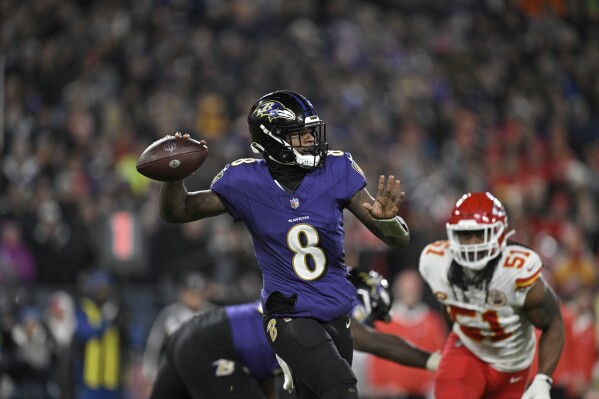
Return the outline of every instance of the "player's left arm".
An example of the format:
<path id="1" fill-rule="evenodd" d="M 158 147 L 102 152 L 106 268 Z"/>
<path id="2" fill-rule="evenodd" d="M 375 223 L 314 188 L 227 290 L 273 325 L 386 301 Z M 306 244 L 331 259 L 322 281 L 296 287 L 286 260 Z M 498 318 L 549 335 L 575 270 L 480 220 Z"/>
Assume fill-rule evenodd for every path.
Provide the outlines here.
<path id="1" fill-rule="evenodd" d="M 562 351 L 564 343 L 564 323 L 561 314 L 559 300 L 553 289 L 552 289 L 541 276 L 534 284 L 529 291 L 524 302 L 523 310 L 525 314 L 535 327 L 541 330 L 538 359 L 539 360 L 538 373 L 551 376 L 558 364 Z"/>
<path id="2" fill-rule="evenodd" d="M 407 247 L 410 237 L 408 228 L 404 221 L 397 214 L 400 204 L 405 197 L 405 193 L 399 191 L 400 184 L 400 180 L 395 180 L 394 176 L 390 175 L 386 181 L 385 176 L 380 176 L 378 185 L 376 199 L 371 195 L 366 188 L 362 188 L 352 196 L 347 207 L 372 233 L 388 245 L 396 247 Z"/>
<path id="3" fill-rule="evenodd" d="M 407 366 L 435 371 L 440 358 L 440 354 L 428 352 L 414 346 L 400 337 L 396 335 L 381 333 L 369 327 L 359 323 L 356 319 L 352 319 L 351 330 L 354 341 L 354 349 L 360 351 L 372 354 L 378 357 L 382 358 Z"/>

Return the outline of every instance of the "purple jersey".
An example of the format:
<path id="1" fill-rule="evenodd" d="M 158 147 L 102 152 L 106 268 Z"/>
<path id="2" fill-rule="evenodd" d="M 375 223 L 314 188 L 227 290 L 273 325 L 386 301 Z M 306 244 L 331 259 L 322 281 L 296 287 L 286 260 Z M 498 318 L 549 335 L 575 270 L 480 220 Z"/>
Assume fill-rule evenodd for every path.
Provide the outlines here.
<path id="1" fill-rule="evenodd" d="M 365 176 L 349 154 L 338 151 L 329 151 L 324 167 L 310 170 L 294 193 L 290 193 L 279 186 L 271 176 L 265 161 L 256 159 L 240 159 L 226 166 L 213 180 L 211 189 L 225 200 L 229 212 L 235 220 L 244 222 L 253 238 L 255 253 L 263 275 L 262 301 L 264 305 L 269 295 L 277 290 L 286 296 L 298 295 L 296 305 L 291 313 L 275 316 L 308 317 L 328 321 L 351 312 L 357 292 L 347 278 L 344 248 L 343 210 L 352 196 L 366 185 Z"/>
<path id="2" fill-rule="evenodd" d="M 225 308 L 228 318 L 234 346 L 237 353 L 241 361 L 249 370 L 252 375 L 259 380 L 263 379 L 272 375 L 280 367 L 276 359 L 274 351 L 270 346 L 263 331 L 262 320 L 262 315 L 258 312 L 259 300 L 252 303 L 237 305 L 226 306 Z"/>

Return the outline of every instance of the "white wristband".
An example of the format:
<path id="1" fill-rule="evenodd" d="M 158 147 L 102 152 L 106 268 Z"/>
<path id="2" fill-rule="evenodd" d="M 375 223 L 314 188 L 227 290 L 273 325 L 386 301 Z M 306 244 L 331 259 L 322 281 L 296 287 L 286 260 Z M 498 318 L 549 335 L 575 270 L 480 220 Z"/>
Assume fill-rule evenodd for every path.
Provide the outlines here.
<path id="1" fill-rule="evenodd" d="M 385 236 L 392 237 L 404 237 L 409 235 L 409 230 L 407 225 L 403 219 L 399 216 L 395 216 L 394 218 L 388 219 L 374 219 L 376 224 Z"/>
<path id="2" fill-rule="evenodd" d="M 553 379 L 549 376 L 545 374 L 541 373 L 538 373 L 535 377 L 535 379 L 539 379 L 543 380 L 548 384 L 551 386 L 553 383 Z"/>
<path id="3" fill-rule="evenodd" d="M 552 378 L 545 374 L 539 373 L 534 378 L 532 382 L 526 390 L 520 399 L 550 399 L 550 393 L 552 382 L 553 384 Z"/>
<path id="4" fill-rule="evenodd" d="M 431 353 L 431 354 L 427 360 L 425 366 L 427 370 L 435 372 L 438 368 L 439 364 L 441 360 L 441 355 L 440 351 L 438 351 Z"/>

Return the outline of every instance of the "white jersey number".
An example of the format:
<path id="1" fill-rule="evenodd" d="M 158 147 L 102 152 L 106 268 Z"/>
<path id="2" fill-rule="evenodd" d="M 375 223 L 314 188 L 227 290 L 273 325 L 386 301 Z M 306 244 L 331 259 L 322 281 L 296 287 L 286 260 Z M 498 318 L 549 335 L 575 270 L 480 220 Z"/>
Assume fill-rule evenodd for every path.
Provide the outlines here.
<path id="1" fill-rule="evenodd" d="M 215 367 L 215 377 L 223 377 L 231 375 L 235 372 L 235 362 L 227 359 L 218 359 L 211 364 Z"/>
<path id="2" fill-rule="evenodd" d="M 293 268 L 297 276 L 304 280 L 312 281 L 321 277 L 326 269 L 326 257 L 324 252 L 318 245 L 320 240 L 318 232 L 312 225 L 306 224 L 297 224 L 290 229 L 287 234 L 287 243 L 289 247 L 294 253 L 292 261 Z M 312 266 L 308 262 L 308 258 L 312 258 Z"/>

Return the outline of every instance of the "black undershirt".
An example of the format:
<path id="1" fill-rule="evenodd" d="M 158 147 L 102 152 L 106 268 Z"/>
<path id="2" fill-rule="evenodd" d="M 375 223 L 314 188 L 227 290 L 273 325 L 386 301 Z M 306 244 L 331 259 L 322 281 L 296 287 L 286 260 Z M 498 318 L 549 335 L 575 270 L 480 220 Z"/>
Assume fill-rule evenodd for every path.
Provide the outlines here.
<path id="1" fill-rule="evenodd" d="M 299 187 L 308 170 L 296 165 L 282 165 L 272 161 L 266 160 L 271 176 L 285 189 L 292 193 Z"/>

